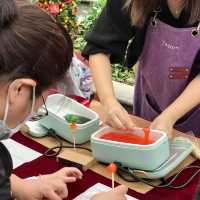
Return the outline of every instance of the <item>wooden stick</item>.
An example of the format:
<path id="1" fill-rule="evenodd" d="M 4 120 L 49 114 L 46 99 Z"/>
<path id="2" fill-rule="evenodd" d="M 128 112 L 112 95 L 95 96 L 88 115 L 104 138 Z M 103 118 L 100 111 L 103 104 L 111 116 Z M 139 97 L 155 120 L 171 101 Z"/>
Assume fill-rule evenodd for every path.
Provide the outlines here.
<path id="1" fill-rule="evenodd" d="M 114 183 L 114 173 L 112 173 L 112 188 L 113 190 L 115 186 Z"/>
<path id="2" fill-rule="evenodd" d="M 73 138 L 74 150 L 76 150 L 76 136 L 74 131 L 73 136 Z"/>

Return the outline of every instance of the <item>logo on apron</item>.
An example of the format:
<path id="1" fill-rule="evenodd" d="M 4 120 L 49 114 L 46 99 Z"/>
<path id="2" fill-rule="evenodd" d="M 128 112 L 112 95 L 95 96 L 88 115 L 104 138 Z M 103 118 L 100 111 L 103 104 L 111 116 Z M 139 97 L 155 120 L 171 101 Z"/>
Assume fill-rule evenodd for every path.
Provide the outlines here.
<path id="1" fill-rule="evenodd" d="M 169 67 L 169 73 L 168 75 L 169 79 L 174 80 L 187 80 L 189 76 L 190 72 L 190 68 L 188 67 L 179 67 L 175 66 L 173 67 Z"/>

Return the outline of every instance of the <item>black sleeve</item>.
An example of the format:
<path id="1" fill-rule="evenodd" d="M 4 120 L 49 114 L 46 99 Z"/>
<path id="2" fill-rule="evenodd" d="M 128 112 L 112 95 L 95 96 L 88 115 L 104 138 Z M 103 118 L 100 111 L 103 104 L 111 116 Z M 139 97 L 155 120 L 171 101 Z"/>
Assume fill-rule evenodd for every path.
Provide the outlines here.
<path id="1" fill-rule="evenodd" d="M 110 56 L 111 63 L 118 63 L 123 62 L 127 46 L 129 40 L 134 36 L 135 32 L 134 28 L 131 24 L 129 13 L 124 8 L 123 10 L 125 0 L 108 0 L 106 5 L 98 19 L 97 19 L 91 32 L 86 35 L 86 39 L 87 43 L 82 53 L 83 56 L 88 59 L 89 55 L 98 53 L 102 53 L 109 54 Z"/>
<path id="2" fill-rule="evenodd" d="M 199 50 L 196 56 L 195 60 L 195 64 L 196 66 L 195 67 L 197 72 L 195 73 L 199 74 L 200 72 L 200 50 Z"/>
<path id="3" fill-rule="evenodd" d="M 189 82 L 195 78 L 199 73 L 200 75 L 200 50 L 199 50 L 195 58 L 194 62 L 192 66 L 191 74 L 190 75 Z"/>
<path id="4" fill-rule="evenodd" d="M 12 165 L 12 160 L 10 155 L 8 151 L 4 145 L 0 142 L 0 194 L 1 200 L 10 200 L 12 199 L 11 195 L 11 191 L 10 178 L 13 166 Z"/>

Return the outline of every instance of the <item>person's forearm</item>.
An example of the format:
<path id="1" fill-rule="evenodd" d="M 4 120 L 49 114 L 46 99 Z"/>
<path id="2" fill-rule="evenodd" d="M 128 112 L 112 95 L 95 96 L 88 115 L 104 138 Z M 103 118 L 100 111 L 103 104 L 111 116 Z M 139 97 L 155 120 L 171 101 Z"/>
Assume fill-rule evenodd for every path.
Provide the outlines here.
<path id="1" fill-rule="evenodd" d="M 200 103 L 200 75 L 198 75 L 192 80 L 179 97 L 169 106 L 164 110 L 162 114 L 169 116 L 169 118 L 170 118 L 175 122 Z"/>
<path id="2" fill-rule="evenodd" d="M 111 66 L 108 55 L 102 54 L 101 53 L 99 54 L 91 55 L 89 58 L 89 62 L 91 69 L 93 77 L 98 96 L 99 96 L 100 100 L 103 104 L 110 100 L 114 99 L 115 98 L 112 81 L 112 71 Z"/>

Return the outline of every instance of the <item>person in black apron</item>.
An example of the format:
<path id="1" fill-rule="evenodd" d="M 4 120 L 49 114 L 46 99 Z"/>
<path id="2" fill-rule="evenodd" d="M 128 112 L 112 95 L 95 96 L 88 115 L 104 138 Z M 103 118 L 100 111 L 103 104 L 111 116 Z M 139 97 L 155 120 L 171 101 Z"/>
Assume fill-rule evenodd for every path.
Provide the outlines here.
<path id="1" fill-rule="evenodd" d="M 193 132 L 195 135 L 200 136 L 200 126 L 198 122 L 200 118 L 200 89 L 200 23 L 200 2 L 197 0 L 192 1 L 188 0 L 163 0 L 145 1 L 134 0 L 118 1 L 108 0 L 107 4 L 91 32 L 86 36 L 87 44 L 82 53 L 90 62 L 91 68 L 99 97 L 107 113 L 107 120 L 113 127 L 122 128 L 128 128 L 132 129 L 134 126 L 127 113 L 117 101 L 112 88 L 110 62 L 115 63 L 122 61 L 124 54 L 126 54 L 127 64 L 131 67 L 136 61 L 140 61 L 135 81 L 133 105 L 133 114 L 148 120 L 152 122 L 150 128 L 163 130 L 170 136 L 173 127 L 184 132 Z"/>
<path id="2" fill-rule="evenodd" d="M 1 90 L 0 101 L 0 200 L 7 200 L 15 199 L 20 200 L 60 200 L 66 198 L 68 195 L 67 183 L 74 182 L 82 177 L 82 173 L 76 168 L 70 167 L 66 167 L 54 173 L 37 177 L 34 179 L 21 179 L 12 173 L 12 160 L 8 150 L 1 142 L 1 140 L 8 138 L 19 129 L 21 125 L 30 115 L 39 118 L 46 116 L 48 113 L 47 109 L 44 114 L 37 115 L 33 112 L 38 109 L 44 102 L 47 97 L 49 88 L 63 78 L 71 63 L 73 55 L 73 45 L 70 37 L 65 28 L 50 15 L 36 6 L 26 3 L 23 4 L 23 0 L 19 0 L 20 4 L 16 5 L 17 0 L 0 0 L 0 86 Z M 121 186 L 107 193 L 103 193 L 95 196 L 93 200 L 104 199 L 117 199 L 121 200 L 125 199 L 125 194 L 127 190 L 126 186 Z"/>

